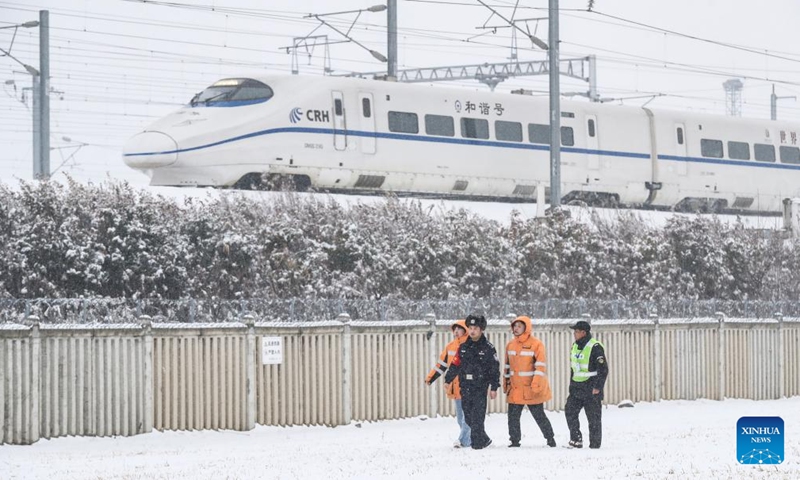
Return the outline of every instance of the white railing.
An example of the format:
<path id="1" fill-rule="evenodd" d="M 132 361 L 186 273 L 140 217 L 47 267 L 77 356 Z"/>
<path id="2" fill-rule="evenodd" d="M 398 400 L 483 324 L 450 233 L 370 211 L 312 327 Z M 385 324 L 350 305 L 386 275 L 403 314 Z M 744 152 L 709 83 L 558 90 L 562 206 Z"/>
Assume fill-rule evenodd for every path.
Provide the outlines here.
<path id="1" fill-rule="evenodd" d="M 288 324 L 258 323 L 246 317 L 244 323 L 210 324 L 152 324 L 144 317 L 141 324 L 113 325 L 40 325 L 32 318 L 26 325 L 0 324 L 0 444 L 30 444 L 40 439 L 70 435 L 85 436 L 133 435 L 155 430 L 250 429 L 256 425 L 339 425 L 363 421 L 455 414 L 452 403 L 446 399 L 440 383 L 429 388 L 422 380 L 450 338 L 449 322 L 427 320 L 396 322 L 350 322 L 346 314 L 333 321 Z M 800 320 L 777 318 L 770 320 L 729 319 L 721 315 L 711 319 L 594 321 L 594 335 L 606 345 L 610 369 L 604 401 L 612 405 L 624 399 L 639 401 L 732 397 L 758 400 L 800 395 Z M 566 400 L 569 376 L 568 353 L 572 343 L 571 320 L 534 320 L 534 334 L 546 344 L 548 370 L 554 397 L 545 407 L 560 411 Z M 508 319 L 491 321 L 487 333 L 502 359 L 510 333 Z M 282 363 L 263 365 L 262 337 L 279 337 L 282 341 Z M 489 403 L 489 412 L 505 412 L 506 400 L 502 393 Z"/>

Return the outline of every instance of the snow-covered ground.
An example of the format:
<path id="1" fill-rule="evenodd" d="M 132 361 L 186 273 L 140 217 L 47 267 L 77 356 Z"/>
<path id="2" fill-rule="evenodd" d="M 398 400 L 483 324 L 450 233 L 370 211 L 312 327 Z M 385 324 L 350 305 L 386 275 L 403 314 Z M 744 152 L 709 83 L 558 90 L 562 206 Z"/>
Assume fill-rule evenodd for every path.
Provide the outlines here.
<path id="1" fill-rule="evenodd" d="M 740 221 L 745 228 L 768 230 L 781 230 L 784 226 L 783 216 L 774 215 L 742 215 L 690 214 L 667 211 L 641 210 L 624 208 L 616 209 L 570 206 L 564 206 L 574 218 L 587 224 L 595 217 L 610 223 L 622 216 L 633 216 L 639 219 L 645 224 L 655 228 L 661 228 L 674 216 L 716 218 L 725 224 L 733 224 Z M 496 221 L 508 225 L 515 210 L 523 220 L 531 219 L 544 214 L 535 203 L 496 202 L 404 197 L 399 200 L 406 203 L 417 202 L 424 208 L 435 213 L 463 209 L 483 218 Z M 199 199 L 215 199 L 221 196 L 241 196 L 256 202 L 273 202 L 279 197 L 285 195 L 285 192 L 251 191 L 208 188 L 150 186 L 139 182 L 130 182 L 134 187 L 181 202 L 186 198 Z M 386 195 L 366 195 L 315 193 L 292 193 L 302 199 L 315 198 L 324 202 L 331 199 L 340 205 L 347 208 L 356 205 L 375 205 L 386 201 Z M 21 185 L 16 178 L 10 178 L 0 184 L 12 190 L 20 189 Z M 66 183 L 66 177 L 56 176 L 51 181 Z"/>
<path id="2" fill-rule="evenodd" d="M 524 413 L 522 424 L 522 449 L 507 449 L 506 415 L 498 413 L 488 417 L 487 431 L 495 443 L 484 451 L 452 448 L 457 431 L 454 418 L 412 419 L 357 424 L 341 427 L 259 427 L 249 432 L 166 432 L 123 438 L 63 438 L 41 441 L 31 446 L 0 446 L 0 477 L 4 479 L 338 479 L 480 479 L 623 478 L 680 479 L 743 478 L 800 479 L 800 397 L 771 401 L 726 400 L 674 401 L 636 405 L 634 409 L 610 407 L 604 410 L 604 437 L 602 450 L 573 450 L 561 448 L 568 436 L 563 413 L 548 412 L 560 447 L 547 449 L 531 416 Z M 785 461 L 779 465 L 739 465 L 736 460 L 736 423 L 741 416 L 781 416 L 785 423 Z M 586 421 L 581 415 L 586 439 Z"/>

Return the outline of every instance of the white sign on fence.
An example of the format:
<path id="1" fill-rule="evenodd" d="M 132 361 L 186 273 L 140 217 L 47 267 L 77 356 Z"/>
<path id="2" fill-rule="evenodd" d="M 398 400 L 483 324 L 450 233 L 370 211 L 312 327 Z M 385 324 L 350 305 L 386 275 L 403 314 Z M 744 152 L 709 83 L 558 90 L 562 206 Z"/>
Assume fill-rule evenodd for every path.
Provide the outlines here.
<path id="1" fill-rule="evenodd" d="M 273 364 L 282 364 L 283 356 L 282 341 L 282 337 L 262 337 L 262 365 Z"/>

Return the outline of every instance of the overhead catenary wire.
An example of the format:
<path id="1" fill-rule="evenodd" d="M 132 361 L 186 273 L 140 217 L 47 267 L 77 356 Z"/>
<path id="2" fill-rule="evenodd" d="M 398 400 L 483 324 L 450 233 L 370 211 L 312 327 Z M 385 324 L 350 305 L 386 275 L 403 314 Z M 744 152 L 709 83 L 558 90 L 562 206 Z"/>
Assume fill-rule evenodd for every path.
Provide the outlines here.
<path id="1" fill-rule="evenodd" d="M 138 4 L 144 9 L 133 15 L 88 12 L 63 4 L 50 9 L 65 18 L 52 26 L 51 49 L 60 53 L 53 59 L 52 78 L 54 86 L 65 91 L 66 104 L 54 106 L 54 115 L 75 115 L 91 124 L 92 108 L 61 108 L 68 105 L 125 105 L 132 116 L 108 117 L 140 125 L 160 114 L 144 115 L 144 108 L 159 112 L 185 103 L 193 94 L 230 71 L 267 71 L 289 73 L 289 60 L 283 53 L 253 46 L 252 40 L 264 42 L 292 36 L 270 28 L 259 29 L 258 25 L 310 26 L 315 23 L 299 18 L 304 13 L 288 9 L 219 7 L 212 5 L 189 5 L 184 2 L 118 0 L 120 6 Z M 624 48 L 597 50 L 605 72 L 636 72 L 635 76 L 660 72 L 692 78 L 738 77 L 751 80 L 748 88 L 760 88 L 775 82 L 792 94 L 800 84 L 794 78 L 798 72 L 787 67 L 800 61 L 798 54 L 697 38 L 620 17 L 600 15 L 580 9 L 562 9 L 561 13 L 579 21 L 603 23 L 614 29 L 632 29 L 681 38 L 774 61 L 769 69 L 745 68 L 732 69 L 711 60 L 702 63 L 666 61 L 653 55 L 637 55 Z M 413 52 L 435 52 L 448 58 L 467 58 L 475 52 L 488 59 L 504 60 L 510 35 L 488 35 L 471 42 L 465 41 L 474 33 L 465 28 L 404 28 L 401 24 L 402 48 L 411 60 Z M 168 9 L 204 11 L 209 18 L 225 18 L 225 25 L 213 22 L 190 25 L 171 14 L 155 19 L 140 16 L 146 9 Z M 721 89 L 684 98 L 677 89 L 665 88 L 663 101 L 666 105 L 670 98 L 721 105 Z M 353 28 L 367 41 L 384 41 L 385 25 L 379 22 L 360 22 Z M 37 35 L 29 31 L 17 39 L 15 46 L 35 64 L 37 54 Z M 339 67 L 374 66 L 376 62 L 341 53 L 332 56 Z M 626 84 L 601 83 L 601 89 L 618 96 L 649 90 Z M 583 55 L 596 47 L 565 39 L 565 54 Z M 407 0 L 409 4 L 447 4 L 456 9 L 468 6 L 483 8 L 476 2 Z M 0 1 L 0 9 L 25 13 L 38 11 L 29 4 Z M 506 89 L 518 85 L 542 85 L 537 78 L 518 78 L 508 81 Z M 29 81 L 29 77 L 18 77 L 11 66 L 0 63 L 0 73 L 7 72 L 21 84 Z M 486 2 L 510 12 L 519 2 L 495 0 Z M 227 34 L 224 42 L 208 42 L 209 34 Z M 744 101 L 752 109 L 765 107 L 766 96 L 762 102 Z M 306 71 L 322 73 L 320 65 L 309 65 Z M 780 108 L 790 113 L 797 109 L 788 103 Z M 481 88 L 467 82 L 454 82 L 453 85 Z M 535 56 L 536 51 L 520 47 L 520 52 Z M 157 33 L 151 35 L 138 34 L 150 27 Z M 581 88 L 577 82 L 564 81 L 574 89 Z M 534 10 L 538 8 L 520 4 L 519 9 Z M 415 67 L 412 61 L 405 61 L 403 68 Z M 81 65 L 79 73 L 68 67 Z M 127 24 L 134 32 L 121 30 Z M 20 112 L 26 112 L 20 103 Z"/>

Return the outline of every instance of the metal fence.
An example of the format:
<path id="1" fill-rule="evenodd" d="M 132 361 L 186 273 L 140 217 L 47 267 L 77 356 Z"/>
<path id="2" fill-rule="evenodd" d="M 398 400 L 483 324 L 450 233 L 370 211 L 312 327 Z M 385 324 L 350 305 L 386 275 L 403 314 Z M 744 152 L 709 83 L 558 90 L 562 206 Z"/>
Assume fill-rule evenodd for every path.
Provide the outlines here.
<path id="1" fill-rule="evenodd" d="M 441 319 L 464 318 L 468 313 L 479 312 L 491 318 L 502 318 L 511 313 L 525 314 L 535 318 L 576 318 L 587 316 L 597 319 L 641 319 L 656 315 L 661 318 L 691 318 L 712 317 L 719 313 L 738 318 L 771 318 L 778 314 L 788 317 L 800 317 L 800 301 L 748 301 L 669 299 L 661 301 L 578 299 L 518 300 L 500 298 L 447 300 L 403 300 L 399 299 L 375 300 L 293 298 L 289 299 L 269 298 L 234 300 L 200 299 L 162 300 L 158 299 L 0 299 L 0 323 L 19 322 L 30 316 L 38 316 L 42 323 L 123 323 L 134 322 L 142 315 L 150 316 L 154 322 L 211 323 L 240 321 L 247 314 L 265 321 L 282 321 L 305 322 L 347 314 L 354 320 L 393 321 L 416 319 L 432 314 Z"/>

